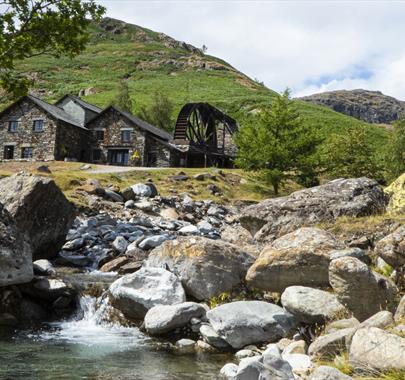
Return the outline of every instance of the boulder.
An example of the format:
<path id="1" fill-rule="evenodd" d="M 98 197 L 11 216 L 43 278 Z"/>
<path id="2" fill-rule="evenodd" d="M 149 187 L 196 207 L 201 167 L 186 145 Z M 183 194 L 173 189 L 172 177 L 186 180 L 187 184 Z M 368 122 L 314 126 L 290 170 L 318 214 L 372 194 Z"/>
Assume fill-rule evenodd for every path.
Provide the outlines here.
<path id="1" fill-rule="evenodd" d="M 112 248 L 119 254 L 124 254 L 128 246 L 128 243 L 126 239 L 122 236 L 117 236 L 113 242 L 112 244 Z"/>
<path id="2" fill-rule="evenodd" d="M 217 334 L 215 330 L 213 329 L 211 325 L 207 324 L 202 324 L 199 331 L 204 341 L 213 347 L 221 349 L 222 348 L 229 348 L 229 344 Z"/>
<path id="3" fill-rule="evenodd" d="M 295 316 L 298 321 L 309 324 L 322 323 L 335 318 L 339 315 L 342 316 L 347 313 L 346 308 L 339 302 L 334 294 L 322 290 L 299 286 L 293 286 L 286 288 L 281 297 L 281 303 L 286 310 Z"/>
<path id="4" fill-rule="evenodd" d="M 75 215 L 73 206 L 66 198 L 62 192 L 56 185 L 54 181 L 48 178 L 35 176 L 27 174 L 18 174 L 0 180 L 0 200 L 13 218 L 18 228 L 28 234 L 32 247 L 34 260 L 42 258 L 48 258 L 56 256 L 58 252 L 64 243 L 66 235 L 74 219 Z"/>
<path id="5" fill-rule="evenodd" d="M 331 250 L 342 248 L 342 246 L 332 234 L 318 228 L 303 227 L 276 240 L 270 245 L 265 247 L 248 272 L 246 278 L 248 285 L 251 287 L 269 291 L 281 292 L 289 286 L 298 285 L 312 287 L 329 287 L 328 269 L 330 260 L 329 255 Z"/>
<path id="6" fill-rule="evenodd" d="M 387 198 L 376 181 L 366 178 L 357 178 L 355 179 L 338 179 L 323 185 L 295 192 L 288 196 L 272 199 L 268 199 L 255 205 L 249 206 L 244 209 L 239 219 L 243 227 L 250 231 L 252 235 L 259 241 L 270 242 L 285 234 L 290 232 L 302 226 L 306 226 L 325 221 L 332 221 L 341 216 L 363 216 L 381 213 L 385 210 Z"/>
<path id="7" fill-rule="evenodd" d="M 346 348 L 346 337 L 351 336 L 356 329 L 354 328 L 345 328 L 332 333 L 320 336 L 313 341 L 310 345 L 308 349 L 308 355 L 319 358 L 330 358 L 343 352 Z"/>
<path id="8" fill-rule="evenodd" d="M 405 209 L 405 172 L 393 182 L 385 189 L 385 193 L 389 196 L 389 203 L 387 207 L 387 211 L 393 213 L 402 213 Z"/>
<path id="9" fill-rule="evenodd" d="M 396 323 L 405 322 L 405 294 L 401 299 L 397 307 L 394 317 Z"/>
<path id="10" fill-rule="evenodd" d="M 108 189 L 105 189 L 104 195 L 107 199 L 112 201 L 115 202 L 123 203 L 124 202 L 124 198 L 119 194 L 113 190 L 106 188 Z"/>
<path id="11" fill-rule="evenodd" d="M 331 261 L 329 272 L 330 283 L 339 301 L 348 308 L 359 321 L 364 320 L 381 310 L 392 310 L 394 303 L 396 292 L 396 287 L 390 280 L 379 274 L 374 272 L 365 264 L 356 258 L 350 257 L 344 257 Z"/>
<path id="12" fill-rule="evenodd" d="M 349 376 L 344 374 L 337 369 L 333 367 L 327 366 L 320 366 L 313 372 L 310 378 L 310 380 L 352 380 L 352 377 Z"/>
<path id="13" fill-rule="evenodd" d="M 299 340 L 297 341 L 293 341 L 286 346 L 283 350 L 283 355 L 298 354 L 306 354 L 308 348 L 306 342 L 303 340 Z"/>
<path id="14" fill-rule="evenodd" d="M 181 339 L 177 341 L 176 340 L 175 347 L 176 349 L 179 353 L 184 354 L 190 354 L 195 352 L 196 343 L 194 340 L 188 339 Z"/>
<path id="15" fill-rule="evenodd" d="M 200 318 L 205 316 L 206 310 L 202 305 L 194 302 L 184 302 L 184 303 L 173 305 L 159 305 L 155 306 L 148 311 L 145 316 L 145 328 L 148 333 L 152 335 L 160 335 L 165 334 L 177 328 L 183 327 L 189 324 L 191 318 Z"/>
<path id="16" fill-rule="evenodd" d="M 375 253 L 380 257 L 387 263 L 396 269 L 405 265 L 405 225 L 398 227 L 393 233 L 388 235 L 382 239 L 378 241 L 375 247 Z"/>
<path id="17" fill-rule="evenodd" d="M 130 186 L 135 196 L 152 198 L 158 195 L 158 192 L 156 186 L 152 183 L 140 183 Z"/>
<path id="18" fill-rule="evenodd" d="M 102 272 L 115 272 L 119 270 L 122 267 L 130 262 L 129 258 L 125 256 L 120 256 L 102 265 L 99 270 Z"/>
<path id="19" fill-rule="evenodd" d="M 170 235 L 156 235 L 152 236 L 149 236 L 144 239 L 138 244 L 139 248 L 146 250 L 158 247 L 159 246 L 164 242 L 169 239 L 170 239 Z"/>
<path id="20" fill-rule="evenodd" d="M 165 242 L 151 252 L 146 262 L 147 266 L 157 267 L 166 266 L 180 278 L 186 293 L 198 300 L 207 300 L 240 285 L 245 277 L 248 268 L 253 262 L 253 258 L 246 252 L 240 249 L 236 246 L 219 240 L 213 240 L 202 237 L 179 237 L 178 239 Z"/>
<path id="21" fill-rule="evenodd" d="M 238 366 L 236 364 L 232 363 L 227 363 L 221 368 L 220 373 L 220 379 L 229 380 L 235 380 L 236 375 L 238 370 Z"/>
<path id="22" fill-rule="evenodd" d="M 28 284 L 24 284 L 19 287 L 22 293 L 38 299 L 53 301 L 62 296 L 63 296 L 69 299 L 74 299 L 76 295 L 76 291 L 70 286 L 63 281 L 58 279 L 53 279 L 43 278 L 39 277 L 34 279 Z"/>
<path id="23" fill-rule="evenodd" d="M 10 285 L 30 282 L 33 278 L 32 250 L 27 236 L 17 228 L 13 220 L 8 212 L 0 202 L 0 287 Z"/>
<path id="24" fill-rule="evenodd" d="M 234 348 L 239 349 L 249 344 L 253 344 L 263 342 L 274 342 L 285 336 L 290 335 L 296 326 L 296 322 L 293 316 L 278 306 L 270 303 L 259 301 L 238 301 L 219 306 L 207 312 L 207 317 L 212 327 L 218 335 Z"/>
<path id="25" fill-rule="evenodd" d="M 162 268 L 143 268 L 138 271 L 124 276 L 116 280 L 110 285 L 109 292 L 113 306 L 122 311 L 125 316 L 134 319 L 143 319 L 148 310 L 157 305 L 171 305 L 181 303 L 186 301 L 185 292 L 178 278 L 172 273 Z"/>
<path id="26" fill-rule="evenodd" d="M 56 273 L 56 271 L 52 264 L 49 260 L 44 259 L 40 259 L 33 262 L 33 265 L 34 273 L 40 275 L 52 275 Z"/>
<path id="27" fill-rule="evenodd" d="M 351 364 L 355 369 L 364 370 L 376 370 L 380 371 L 389 370 L 405 370 L 405 339 L 401 337 L 378 328 L 374 327 L 361 328 L 354 334 L 350 348 L 349 355 L 349 360 Z"/>

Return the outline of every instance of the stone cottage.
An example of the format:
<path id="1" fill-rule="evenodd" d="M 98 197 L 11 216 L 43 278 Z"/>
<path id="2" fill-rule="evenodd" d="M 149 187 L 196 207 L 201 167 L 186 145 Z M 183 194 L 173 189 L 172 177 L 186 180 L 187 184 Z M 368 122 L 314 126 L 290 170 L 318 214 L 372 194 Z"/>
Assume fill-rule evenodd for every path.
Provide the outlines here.
<path id="1" fill-rule="evenodd" d="M 169 133 L 146 122 L 131 114 L 113 106 L 102 109 L 73 95 L 66 95 L 54 104 L 48 103 L 32 95 L 27 95 L 0 112 L 0 160 L 73 160 L 103 164 L 154 167 L 182 166 L 199 167 L 214 165 L 221 167 L 231 166 L 236 152 L 231 136 L 237 131 L 237 122 L 208 103 L 188 103 L 182 109 L 176 123 L 174 137 Z"/>

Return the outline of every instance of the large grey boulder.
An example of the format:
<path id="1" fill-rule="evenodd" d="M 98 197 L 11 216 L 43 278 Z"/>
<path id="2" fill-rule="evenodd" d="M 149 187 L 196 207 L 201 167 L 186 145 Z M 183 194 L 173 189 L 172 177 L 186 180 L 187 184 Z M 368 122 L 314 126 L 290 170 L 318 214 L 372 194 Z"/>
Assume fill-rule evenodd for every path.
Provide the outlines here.
<path id="1" fill-rule="evenodd" d="M 148 197 L 152 198 L 158 195 L 158 192 L 156 186 L 152 183 L 140 183 L 130 186 L 130 187 L 135 195 L 135 196 L 142 197 Z"/>
<path id="2" fill-rule="evenodd" d="M 322 323 L 335 318 L 338 316 L 344 316 L 347 312 L 346 308 L 337 300 L 336 296 L 332 293 L 317 289 L 299 286 L 293 286 L 286 288 L 281 297 L 281 302 L 284 308 L 292 314 L 301 322 L 311 324 L 318 323 Z"/>
<path id="3" fill-rule="evenodd" d="M 351 336 L 356 330 L 356 328 L 345 328 L 326 335 L 322 335 L 315 339 L 310 345 L 308 349 L 308 355 L 319 358 L 330 358 L 342 352 L 346 349 L 346 341 L 347 337 Z"/>
<path id="4" fill-rule="evenodd" d="M 260 255 L 256 260 L 249 270 L 246 277 L 247 283 L 251 287 L 269 291 L 281 292 L 289 286 L 298 285 L 312 287 L 329 287 L 328 269 L 330 260 L 329 256 L 331 251 L 343 247 L 332 234 L 318 228 L 308 227 L 303 227 L 276 240 L 270 245 L 264 248 Z"/>
<path id="5" fill-rule="evenodd" d="M 364 370 L 376 370 L 380 371 L 389 370 L 405 370 L 405 339 L 399 336 L 375 327 L 361 328 L 356 332 L 352 340 L 349 353 L 349 360 L 355 369 Z"/>
<path id="6" fill-rule="evenodd" d="M 0 202 L 2 202 L 13 218 L 18 228 L 27 233 L 32 247 L 34 260 L 42 258 L 49 258 L 56 255 L 64 243 L 66 235 L 75 217 L 74 207 L 67 199 L 52 179 L 32 175 L 23 173 L 8 177 L 0 180 Z"/>
<path id="7" fill-rule="evenodd" d="M 148 333 L 152 335 L 161 335 L 170 332 L 177 328 L 184 327 L 190 322 L 191 318 L 200 318 L 205 316 L 206 310 L 202 305 L 194 302 L 184 302 L 184 303 L 173 305 L 159 305 L 155 306 L 148 311 L 145 316 L 145 328 Z"/>
<path id="8" fill-rule="evenodd" d="M 398 268 L 405 265 L 405 225 L 402 225 L 393 232 L 377 242 L 375 249 L 376 254 L 380 257 L 387 263 L 393 267 Z"/>
<path id="9" fill-rule="evenodd" d="M 348 308 L 359 321 L 362 321 L 382 310 L 389 310 L 393 311 L 396 292 L 396 288 L 392 281 L 379 274 L 374 272 L 365 264 L 356 258 L 350 257 L 344 257 L 331 261 L 329 269 L 329 276 L 331 285 L 340 302 Z"/>
<path id="10" fill-rule="evenodd" d="M 33 276 L 32 251 L 27 236 L 17 228 L 9 213 L 0 202 L 0 286 L 4 286 L 30 282 Z"/>
<path id="11" fill-rule="evenodd" d="M 109 292 L 113 306 L 122 311 L 125 316 L 134 319 L 143 319 L 148 310 L 157 305 L 171 305 L 181 303 L 186 301 L 185 292 L 178 278 L 172 273 L 162 268 L 143 268 L 136 272 L 123 276 L 115 281 L 110 285 Z"/>
<path id="12" fill-rule="evenodd" d="M 325 221 L 332 221 L 341 216 L 365 216 L 384 212 L 387 201 L 386 196 L 376 181 L 365 178 L 357 178 L 355 179 L 338 179 L 323 185 L 295 192 L 288 196 L 274 199 L 268 199 L 255 205 L 245 208 L 239 219 L 243 227 L 250 231 L 253 236 L 259 241 L 271 242 L 277 238 L 302 226 L 306 226 Z"/>
<path id="13" fill-rule="evenodd" d="M 352 380 L 352 377 L 349 376 L 344 374 L 337 369 L 333 367 L 327 366 L 320 366 L 313 372 L 310 378 L 310 380 Z"/>
<path id="14" fill-rule="evenodd" d="M 250 344 L 265 342 L 273 342 L 292 333 L 296 325 L 296 322 L 293 316 L 278 306 L 270 303 L 259 301 L 238 301 L 219 306 L 207 312 L 207 317 L 212 327 L 218 335 L 234 348 L 238 349 Z"/>
<path id="15" fill-rule="evenodd" d="M 178 239 L 165 242 L 151 252 L 146 262 L 146 266 L 159 267 L 163 266 L 167 267 L 180 278 L 186 293 L 198 300 L 207 300 L 224 292 L 229 291 L 241 284 L 250 265 L 253 263 L 254 259 L 251 255 L 234 245 L 218 240 L 214 240 L 202 237 L 179 237 Z"/>

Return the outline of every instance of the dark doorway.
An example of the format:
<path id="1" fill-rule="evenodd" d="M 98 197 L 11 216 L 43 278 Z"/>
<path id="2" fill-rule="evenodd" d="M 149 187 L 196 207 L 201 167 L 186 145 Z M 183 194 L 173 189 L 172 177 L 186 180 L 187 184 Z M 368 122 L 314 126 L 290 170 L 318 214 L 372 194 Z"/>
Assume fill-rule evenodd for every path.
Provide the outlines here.
<path id="1" fill-rule="evenodd" d="M 4 159 L 13 159 L 14 157 L 14 147 L 13 145 L 9 145 L 4 147 Z"/>
<path id="2" fill-rule="evenodd" d="M 129 161 L 129 152 L 128 148 L 123 150 L 110 150 L 108 151 L 109 159 L 109 163 L 114 165 L 118 165 L 127 166 Z"/>

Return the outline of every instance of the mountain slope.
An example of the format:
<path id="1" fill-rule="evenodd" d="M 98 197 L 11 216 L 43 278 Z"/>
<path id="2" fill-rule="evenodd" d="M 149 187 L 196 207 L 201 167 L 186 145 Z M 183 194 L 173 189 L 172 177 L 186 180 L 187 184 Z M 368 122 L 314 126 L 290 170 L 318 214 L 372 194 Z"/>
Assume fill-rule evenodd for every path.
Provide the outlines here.
<path id="1" fill-rule="evenodd" d="M 349 91 L 345 90 L 326 92 L 312 95 L 300 98 L 303 100 L 314 104 L 323 105 L 328 107 L 335 111 L 351 116 L 369 123 L 375 123 L 388 124 L 398 119 L 404 110 L 405 102 L 401 101 L 389 96 L 385 95 L 378 91 L 370 91 L 359 89 Z"/>
<path id="2" fill-rule="evenodd" d="M 135 104 L 133 112 L 138 113 L 141 107 L 149 104 L 155 92 L 160 91 L 166 94 L 175 105 L 173 116 L 174 119 L 184 103 L 192 101 L 206 101 L 222 109 L 240 121 L 250 112 L 269 104 L 275 92 L 254 81 L 225 62 L 215 57 L 204 54 L 198 49 L 188 44 L 177 41 L 166 35 L 106 17 L 100 24 L 91 27 L 91 41 L 84 53 L 73 59 L 64 57 L 57 59 L 46 56 L 36 57 L 22 62 L 17 69 L 30 75 L 35 81 L 33 92 L 53 102 L 67 93 L 84 95 L 84 99 L 101 107 L 108 105 L 116 95 L 120 80 L 126 78 Z M 312 125 L 326 136 L 333 132 L 344 132 L 349 125 L 366 125 L 365 123 L 333 111 L 328 108 L 297 100 L 297 106 L 301 112 L 305 122 Z M 383 129 L 370 125 L 370 132 L 377 142 L 383 139 L 386 133 Z"/>

